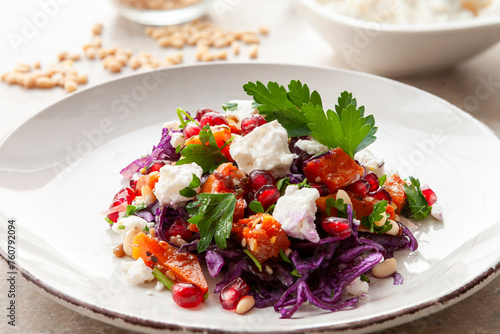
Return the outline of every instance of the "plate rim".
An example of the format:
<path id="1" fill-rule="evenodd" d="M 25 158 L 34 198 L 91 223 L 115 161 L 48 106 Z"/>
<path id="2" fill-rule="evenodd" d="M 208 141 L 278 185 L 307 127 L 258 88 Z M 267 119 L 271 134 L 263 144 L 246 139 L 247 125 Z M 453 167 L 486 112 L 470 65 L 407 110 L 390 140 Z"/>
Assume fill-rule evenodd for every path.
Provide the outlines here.
<path id="1" fill-rule="evenodd" d="M 206 67 L 229 67 L 248 66 L 252 67 L 267 66 L 290 67 L 308 69 L 316 69 L 334 72 L 380 80 L 409 89 L 445 105 L 461 116 L 481 127 L 485 134 L 491 135 L 498 140 L 498 136 L 485 124 L 481 122 L 473 116 L 440 97 L 418 88 L 392 79 L 368 73 L 328 66 L 313 66 L 295 63 L 256 62 L 255 63 L 243 62 L 225 63 L 221 61 L 208 64 L 180 65 L 173 68 L 156 69 L 139 73 L 134 73 L 86 88 L 58 100 L 23 120 L 2 138 L 0 138 L 0 147 L 19 129 L 36 117 L 66 100 L 85 93 L 89 90 L 97 89 L 102 86 L 118 84 L 119 81 L 146 75 L 157 72 L 180 71 L 191 68 Z M 420 304 L 398 310 L 398 311 L 362 320 L 339 324 L 310 328 L 313 332 L 340 331 L 350 330 L 358 331 L 376 327 L 385 328 L 407 322 L 437 312 L 466 298 L 485 286 L 500 274 L 500 261 L 498 261 L 473 279 L 445 295 Z M 131 325 L 136 330 L 157 330 L 186 331 L 219 334 L 236 333 L 231 331 L 198 327 L 184 326 L 160 321 L 144 319 L 110 310 L 78 299 L 62 292 L 37 278 L 26 269 L 16 263 L 15 267 L 27 281 L 35 286 L 37 290 L 58 303 L 70 309 L 90 317 L 118 327 L 129 328 L 119 324 L 116 320 L 121 320 L 126 324 Z M 8 264 L 8 258 L 3 248 L 0 248 L 0 257 Z M 283 332 L 292 334 L 303 333 L 304 328 L 284 331 Z M 272 333 L 263 331 L 259 334 Z"/>

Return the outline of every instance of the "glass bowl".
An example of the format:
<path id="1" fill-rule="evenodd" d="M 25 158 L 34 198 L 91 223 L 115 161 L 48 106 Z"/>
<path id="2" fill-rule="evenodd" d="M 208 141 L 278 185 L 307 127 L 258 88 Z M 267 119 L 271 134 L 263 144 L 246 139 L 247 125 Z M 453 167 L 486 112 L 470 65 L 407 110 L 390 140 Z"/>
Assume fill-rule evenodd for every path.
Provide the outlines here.
<path id="1" fill-rule="evenodd" d="M 132 21 L 147 25 L 168 25 L 179 24 L 191 21 L 204 15 L 208 10 L 213 0 L 112 0 L 120 15 Z"/>

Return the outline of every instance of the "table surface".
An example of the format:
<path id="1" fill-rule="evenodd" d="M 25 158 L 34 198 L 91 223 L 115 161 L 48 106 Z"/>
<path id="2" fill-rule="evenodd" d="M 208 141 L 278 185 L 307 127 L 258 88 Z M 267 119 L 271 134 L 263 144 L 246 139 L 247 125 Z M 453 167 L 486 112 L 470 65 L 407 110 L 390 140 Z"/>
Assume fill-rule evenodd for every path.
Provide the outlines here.
<path id="1" fill-rule="evenodd" d="M 0 73 L 11 70 L 19 62 L 32 63 L 39 60 L 44 65 L 55 63 L 57 53 L 61 51 L 80 52 L 82 45 L 91 40 L 91 28 L 96 21 L 104 24 L 103 38 L 105 46 L 118 45 L 138 52 L 146 51 L 158 56 L 170 54 L 171 50 L 158 48 L 154 40 L 144 35 L 144 27 L 119 17 L 110 2 L 100 0 L 78 1 L 39 1 L 18 0 L 0 3 L 1 58 Z M 291 1 L 285 0 L 220 1 L 224 6 L 210 12 L 209 18 L 225 28 L 232 29 L 256 29 L 260 24 L 269 27 L 270 33 L 261 43 L 258 61 L 331 66 L 340 66 L 340 62 L 331 48 L 317 36 L 307 23 L 303 22 L 295 11 Z M 423 77 L 401 78 L 397 80 L 435 94 L 468 112 L 487 125 L 500 137 L 500 128 L 500 43 L 492 48 L 449 71 Z M 418 320 L 386 330 L 382 333 L 500 333 L 500 276 L 472 296 L 442 311 Z M 19 275 L 17 283 L 18 299 L 17 320 L 17 330 L 22 333 L 121 333 L 125 331 L 71 311 L 38 293 L 37 289 Z M 21 122 L 47 106 L 67 96 L 63 89 L 39 90 L 29 90 L 0 83 L 0 138 L 5 136 Z M 103 70 L 100 62 L 84 60 L 76 63 L 75 68 L 89 74 L 89 83 L 84 88 L 130 74 L 132 70 L 128 69 L 119 74 L 111 74 Z M 16 47 L 8 40 L 15 34 L 21 34 L 24 25 L 43 10 L 41 3 L 56 3 L 49 18 Z M 490 97 L 479 99 L 474 97 L 485 81 L 495 82 Z M 193 48 L 184 48 L 185 64 L 196 63 Z M 1 304 L 3 309 L 7 289 L 7 280 L 3 278 L 0 282 Z M 246 48 L 239 57 L 231 57 L 226 61 L 251 61 Z M 6 320 L 0 322 L 0 333 L 7 330 Z M 0 271 L 6 273 L 7 265 L 0 260 Z"/>

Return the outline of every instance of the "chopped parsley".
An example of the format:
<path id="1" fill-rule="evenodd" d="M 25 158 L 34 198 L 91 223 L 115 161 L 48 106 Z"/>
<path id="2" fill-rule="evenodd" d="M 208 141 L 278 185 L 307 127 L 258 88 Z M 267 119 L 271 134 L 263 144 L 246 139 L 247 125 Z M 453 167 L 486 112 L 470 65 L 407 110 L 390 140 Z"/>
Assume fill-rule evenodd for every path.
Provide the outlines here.
<path id="1" fill-rule="evenodd" d="M 192 173 L 193 178 L 189 185 L 183 189 L 179 191 L 179 194 L 185 197 L 193 197 L 197 195 L 196 188 L 200 187 L 201 183 L 201 181 L 199 177 L 197 175 L 193 174 Z"/>
<path id="2" fill-rule="evenodd" d="M 341 198 L 337 199 L 337 200 L 331 197 L 328 197 L 325 203 L 326 205 L 326 212 L 328 216 L 332 216 L 332 212 L 331 212 L 333 208 L 337 209 L 337 217 L 344 218 L 348 218 L 347 211 L 347 204 L 345 204 L 343 199 Z"/>
<path id="3" fill-rule="evenodd" d="M 182 109 L 181 108 L 177 108 L 177 113 L 179 120 L 181 124 L 179 127 L 182 129 L 186 126 L 187 123 L 192 122 L 196 122 L 191 115 Z"/>
<path id="4" fill-rule="evenodd" d="M 413 217 L 418 220 L 421 220 L 427 217 L 431 211 L 432 207 L 428 203 L 423 194 L 420 187 L 420 181 L 417 179 L 410 176 L 411 185 L 404 183 L 404 188 L 407 198 L 409 208 Z"/>
<path id="5" fill-rule="evenodd" d="M 379 178 L 379 186 L 382 187 L 383 187 L 383 186 L 385 183 L 387 179 L 387 175 L 384 174 L 383 176 Z"/>
<path id="6" fill-rule="evenodd" d="M 229 238 L 232 226 L 233 216 L 237 201 L 235 195 L 230 193 L 222 193 L 218 194 L 212 193 L 202 193 L 196 196 L 196 200 L 185 206 L 190 218 L 188 222 L 198 226 L 200 234 L 200 240 L 197 247 L 198 252 L 204 252 L 214 238 L 219 248 L 224 249 L 227 247 L 227 238 Z"/>
<path id="7" fill-rule="evenodd" d="M 144 204 L 140 204 L 142 205 L 136 205 L 138 206 L 132 205 L 128 205 L 126 209 L 124 217 L 128 217 L 135 214 L 138 211 L 146 208 L 148 206 Z"/>
<path id="8" fill-rule="evenodd" d="M 212 173 L 220 164 L 227 162 L 227 159 L 222 155 L 221 150 L 227 146 L 231 142 L 234 137 L 227 141 L 223 146 L 219 148 L 209 125 L 207 125 L 199 132 L 199 137 L 201 144 L 189 144 L 180 151 L 182 158 L 175 164 L 178 165 L 189 164 L 194 162 L 202 168 L 204 173 L 208 172 Z"/>
<path id="9" fill-rule="evenodd" d="M 365 227 L 370 230 L 371 233 L 375 233 L 374 232 L 382 234 L 388 231 L 392 228 L 392 224 L 389 222 L 388 218 L 383 226 L 379 226 L 375 225 L 375 221 L 380 221 L 383 217 L 383 213 L 386 211 L 388 203 L 385 199 L 382 201 L 378 202 L 374 205 L 372 213 L 367 217 L 362 217 L 361 224 Z"/>

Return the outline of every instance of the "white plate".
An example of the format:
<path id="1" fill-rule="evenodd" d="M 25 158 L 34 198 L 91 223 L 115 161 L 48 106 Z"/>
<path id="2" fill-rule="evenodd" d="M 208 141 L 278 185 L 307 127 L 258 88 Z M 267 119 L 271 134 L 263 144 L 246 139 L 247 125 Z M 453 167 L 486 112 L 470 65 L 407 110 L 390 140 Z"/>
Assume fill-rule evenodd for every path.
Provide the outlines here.
<path id="1" fill-rule="evenodd" d="M 180 67 L 135 75 L 79 92 L 49 107 L 27 121 L 0 143 L 0 183 L 1 255 L 6 256 L 6 221 L 10 216 L 17 220 L 17 266 L 24 276 L 53 299 L 81 313 L 118 326 L 149 332 L 165 329 L 206 330 L 210 332 L 244 332 L 275 333 L 336 330 L 365 331 L 389 327 L 435 312 L 466 297 L 493 279 L 498 269 L 500 249 L 498 224 L 500 142 L 486 126 L 439 98 L 405 85 L 374 76 L 337 69 L 269 64 L 217 64 L 211 65 Z M 272 309 L 254 310 L 244 317 L 222 310 L 214 293 L 200 309 L 188 310 L 176 307 L 167 291 L 146 293 L 152 286 L 130 287 L 120 269 L 121 260 L 113 256 L 112 249 L 118 242 L 99 213 L 108 206 L 112 197 L 120 186 L 120 169 L 139 156 L 148 152 L 159 139 L 163 122 L 174 118 L 174 112 L 179 106 L 189 110 L 205 107 L 220 109 L 221 104 L 231 99 L 246 97 L 241 85 L 249 81 L 277 81 L 285 85 L 291 79 L 299 79 L 321 93 L 325 106 L 333 106 L 340 91 L 349 90 L 375 116 L 379 127 L 378 140 L 371 148 L 385 158 L 387 163 L 432 185 L 444 209 L 445 222 L 423 221 L 416 232 L 420 245 L 416 253 L 401 252 L 397 254 L 398 270 L 405 278 L 405 285 L 395 287 L 390 280 L 377 281 L 372 285 L 370 297 L 354 309 L 333 313 L 306 307 L 291 320 L 282 320 Z"/>

